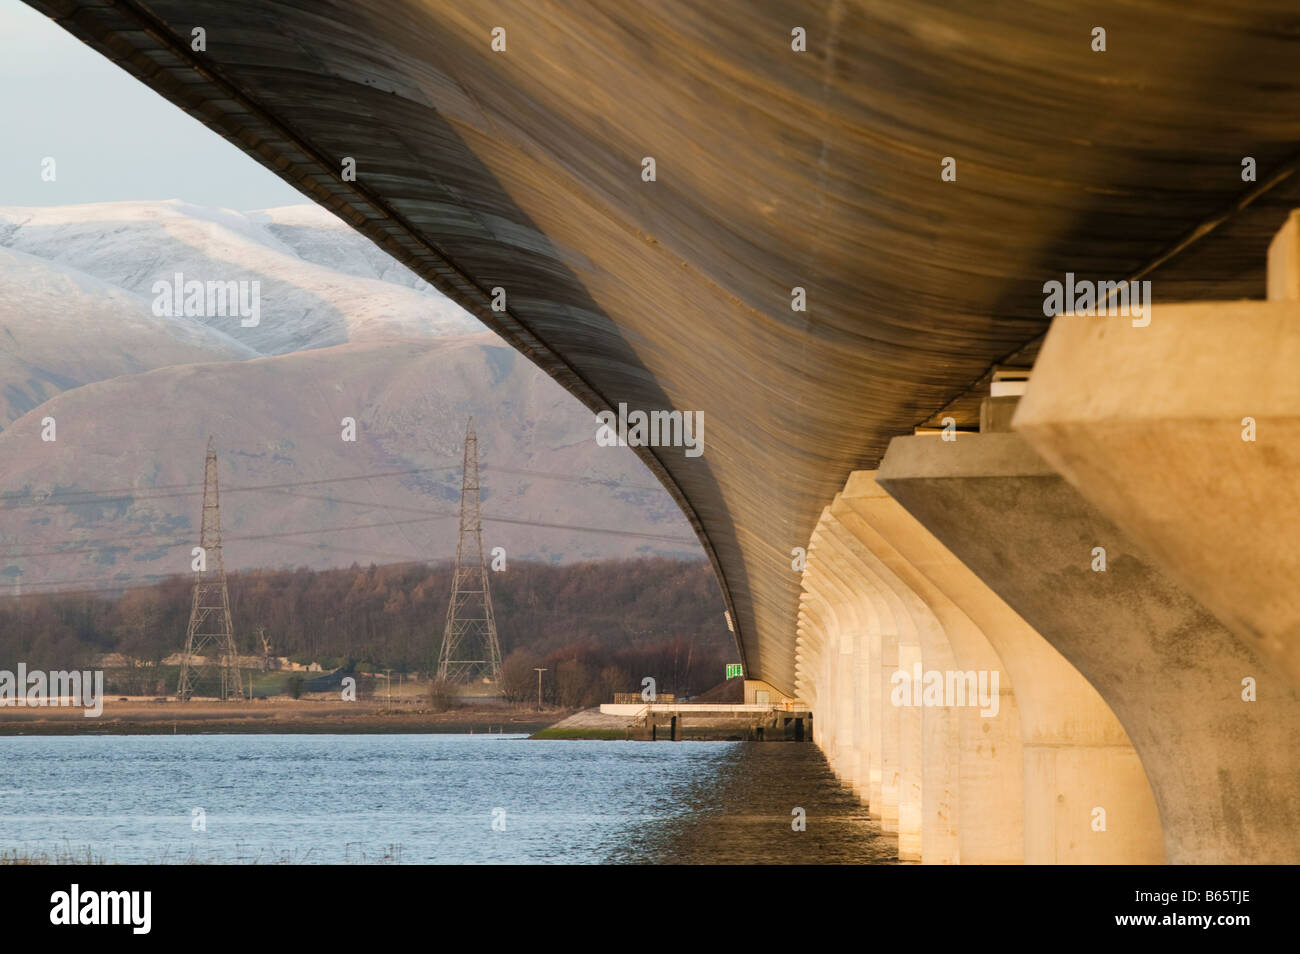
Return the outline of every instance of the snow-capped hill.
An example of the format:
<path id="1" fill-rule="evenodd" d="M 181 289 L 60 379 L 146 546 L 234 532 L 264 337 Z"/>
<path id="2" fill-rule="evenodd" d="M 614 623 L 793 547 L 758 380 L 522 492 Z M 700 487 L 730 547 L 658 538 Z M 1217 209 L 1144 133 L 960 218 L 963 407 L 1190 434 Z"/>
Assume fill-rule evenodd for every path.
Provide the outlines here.
<path id="1" fill-rule="evenodd" d="M 172 319 L 156 317 L 144 298 L 66 266 L 0 247 L 0 429 L 55 395 L 87 383 L 172 365 L 246 359 L 258 353 L 219 331 L 189 318 Z"/>
<path id="2" fill-rule="evenodd" d="M 245 213 L 247 221 L 262 228 L 265 233 L 281 242 L 304 260 L 358 277 L 374 279 L 411 288 L 424 294 L 439 296 L 438 292 L 425 281 L 324 208 L 310 204 L 272 208 Z"/>
<path id="3" fill-rule="evenodd" d="M 211 209 L 173 200 L 164 202 L 121 202 L 59 207 L 0 207 L 0 246 L 81 271 L 155 303 L 173 297 L 159 288 L 192 283 L 247 283 L 248 299 L 256 295 L 256 324 L 247 312 L 205 306 L 184 313 L 262 354 L 281 354 L 361 340 L 413 337 L 426 338 L 477 332 L 483 327 L 470 315 L 329 214 L 314 207 L 277 209 L 247 214 L 224 209 Z"/>

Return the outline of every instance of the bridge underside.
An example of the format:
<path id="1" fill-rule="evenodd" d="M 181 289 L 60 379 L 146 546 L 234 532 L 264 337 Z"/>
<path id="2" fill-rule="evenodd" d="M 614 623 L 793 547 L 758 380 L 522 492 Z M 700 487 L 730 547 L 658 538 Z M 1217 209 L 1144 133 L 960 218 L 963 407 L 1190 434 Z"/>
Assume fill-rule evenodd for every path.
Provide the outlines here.
<path id="1" fill-rule="evenodd" d="M 1030 383 L 1023 438 L 997 429 L 914 451 L 890 440 L 945 420 L 974 431 L 995 365 L 1031 366 L 1045 335 L 1044 281 L 1150 279 L 1158 303 L 1263 297 L 1268 245 L 1299 198 L 1300 105 L 1294 11 L 1280 0 L 1229 11 L 1114 2 L 1093 5 L 833 2 L 811 11 L 779 2 L 616 4 L 394 0 L 27 0 L 327 207 L 481 318 L 595 411 L 617 406 L 704 412 L 704 455 L 669 446 L 638 451 L 690 517 L 721 579 L 748 673 L 815 702 L 821 742 L 899 836 L 903 853 L 931 860 L 1297 860 L 1293 750 L 1269 720 L 1293 728 L 1298 622 L 1276 592 L 1291 549 L 1272 546 L 1259 585 L 1226 585 L 1193 549 L 1229 535 L 1247 566 L 1271 514 L 1298 514 L 1285 489 L 1290 394 L 1276 381 L 1300 331 L 1281 290 L 1252 346 L 1228 347 L 1242 321 L 1206 319 L 1194 339 L 1072 337 Z M 890 705 L 891 670 L 924 660 L 1006 675 L 996 747 L 983 715 Z M 1223 494 L 1218 425 L 1252 414 L 1272 420 L 1233 474 L 1254 481 L 1213 539 L 1186 525 L 1186 506 Z M 1241 380 L 1187 430 L 1179 422 L 1227 352 Z M 1273 751 L 1281 767 L 1254 778 L 1223 741 L 1246 733 Z M 1092 571 L 1090 553 L 1108 534 L 1128 583 Z M 1267 714 L 1238 700 L 1244 676 L 1272 688 Z M 1089 402 L 1117 366 L 1127 369 L 1122 400 Z M 1137 687 L 1134 674 L 1162 666 L 1180 674 L 1157 692 Z M 1160 491 L 1125 492 L 1126 467 L 1137 466 Z M 1195 467 L 1180 483 L 1160 468 L 1172 453 Z M 1173 738 L 1155 731 L 1162 712 L 1188 715 Z M 1009 786 L 1024 795 L 1015 810 L 991 811 Z M 1068 594 L 1077 616 L 1061 616 L 1044 593 Z M 1109 806 L 1112 834 L 1098 839 L 1095 809 Z M 791 569 L 796 547 L 811 549 L 807 574 Z M 1183 507 L 1146 520 L 1149 508 L 1172 501 Z M 806 30 L 807 51 L 791 49 L 793 28 Z M 1053 562 L 1076 545 L 1081 564 Z M 1259 359 L 1274 376 L 1243 373 Z M 1118 660 L 1094 656 L 1109 639 Z M 1186 594 L 1204 592 L 1210 616 Z M 1214 792 L 1188 774 L 1213 775 Z"/>

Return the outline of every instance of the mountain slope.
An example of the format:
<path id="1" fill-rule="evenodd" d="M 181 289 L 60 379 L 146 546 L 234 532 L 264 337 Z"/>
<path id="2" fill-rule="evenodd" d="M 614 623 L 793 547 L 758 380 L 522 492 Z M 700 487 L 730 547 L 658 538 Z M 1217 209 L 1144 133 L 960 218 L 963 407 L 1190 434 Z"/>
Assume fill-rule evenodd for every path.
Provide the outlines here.
<path id="1" fill-rule="evenodd" d="M 310 205 L 240 213 L 171 201 L 110 203 L 52 208 L 0 208 L 0 595 L 38 587 L 117 586 L 187 571 L 201 515 L 204 447 L 210 435 L 219 448 L 228 567 L 334 566 L 454 557 L 465 418 L 475 416 L 483 471 L 485 537 L 512 558 L 559 562 L 650 554 L 698 557 L 701 551 L 685 519 L 632 451 L 596 446 L 594 417 L 561 388 L 441 294 L 329 213 Z M 179 274 L 186 280 L 260 282 L 261 323 L 244 329 L 238 317 L 156 315 L 153 285 Z M 43 419 L 56 419 L 57 440 L 41 440 Z M 357 421 L 357 441 L 342 440 L 344 417 Z"/>
<path id="2" fill-rule="evenodd" d="M 517 353 L 485 333 L 455 339 L 367 342 L 246 361 L 172 367 L 88 385 L 56 396 L 0 434 L 4 494 L 0 496 L 0 580 L 30 586 L 125 583 L 188 569 L 200 519 L 204 448 L 210 435 L 219 449 L 226 566 L 236 567 L 350 564 L 454 557 L 465 419 L 473 413 L 479 438 L 486 547 L 504 547 L 507 557 L 558 561 L 645 554 L 697 557 L 700 550 L 683 516 L 629 449 L 596 446 L 594 417 Z M 40 441 L 40 418 L 56 417 L 58 441 Z M 342 440 L 342 418 L 357 420 L 357 441 Z"/>

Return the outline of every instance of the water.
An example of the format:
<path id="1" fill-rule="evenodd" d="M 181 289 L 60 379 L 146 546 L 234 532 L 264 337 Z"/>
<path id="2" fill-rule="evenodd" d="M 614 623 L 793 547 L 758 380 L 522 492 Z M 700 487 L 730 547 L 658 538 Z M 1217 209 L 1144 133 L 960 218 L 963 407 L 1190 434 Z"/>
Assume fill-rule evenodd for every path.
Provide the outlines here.
<path id="1" fill-rule="evenodd" d="M 120 863 L 890 863 L 896 856 L 896 841 L 880 832 L 855 799 L 836 782 L 816 746 L 778 743 L 657 743 L 529 740 L 512 735 L 201 735 L 197 736 L 13 737 L 0 739 L 0 852 L 75 856 Z M 805 812 L 806 830 L 792 830 L 797 807 Z M 206 830 L 195 830 L 201 808 Z"/>

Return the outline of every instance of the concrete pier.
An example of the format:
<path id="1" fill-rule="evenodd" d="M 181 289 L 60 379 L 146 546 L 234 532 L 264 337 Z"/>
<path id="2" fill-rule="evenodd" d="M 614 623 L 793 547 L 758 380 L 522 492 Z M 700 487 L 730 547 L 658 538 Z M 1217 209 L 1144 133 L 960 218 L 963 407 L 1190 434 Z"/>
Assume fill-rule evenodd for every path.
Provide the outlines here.
<path id="1" fill-rule="evenodd" d="M 945 442 L 924 436 L 893 440 L 878 475 L 878 482 L 1077 668 L 1118 716 L 1140 757 L 1155 796 L 1163 831 L 1166 860 L 1176 863 L 1296 863 L 1300 855 L 1300 698 L 1264 657 L 1230 633 L 1158 567 L 1149 555 L 1079 494 L 1016 434 L 987 433 Z M 1150 834 L 1150 820 L 1129 803 L 1103 798 L 1090 812 L 1092 839 L 1140 842 Z M 1260 682 L 1258 702 L 1243 701 L 1243 678 Z"/>
<path id="2" fill-rule="evenodd" d="M 840 499 L 859 516 L 854 532 L 900 575 L 933 610 L 953 640 L 987 641 L 1015 687 L 1013 703 L 1023 760 L 1023 791 L 1015 800 L 1023 803 L 1025 863 L 1034 864 L 1063 863 L 1159 863 L 1164 857 L 1155 802 L 1138 757 L 1114 714 L 1083 676 L 1054 648 L 876 483 L 874 471 L 852 474 Z M 1124 805 L 1123 814 L 1142 819 L 1135 828 L 1148 835 L 1127 840 L 1091 838 L 1087 818 L 1092 807 L 1105 802 Z"/>
<path id="3" fill-rule="evenodd" d="M 1002 863 L 1022 861 L 1022 814 L 1019 788 L 1021 761 L 1015 699 L 1009 679 L 1001 680 L 996 717 L 984 718 L 978 708 L 906 704 L 901 707 L 905 718 L 919 714 L 924 730 L 927 786 L 942 786 L 925 816 L 927 823 L 950 817 L 960 833 L 960 858 L 969 863 Z M 1001 669 L 997 656 L 979 634 L 947 628 L 926 599 L 898 571 L 902 568 L 884 561 L 868 544 L 869 532 L 842 493 L 831 507 L 831 529 L 848 539 L 866 573 L 893 594 L 920 637 L 920 655 L 906 659 L 901 648 L 899 671 L 910 679 L 919 663 L 921 673 Z M 946 853 L 931 851 L 930 860 L 943 861 Z M 895 687 L 890 673 L 891 698 Z"/>
<path id="4" fill-rule="evenodd" d="M 805 610 L 800 616 L 799 665 L 801 694 L 817 700 L 819 739 L 837 772 L 850 778 L 866 764 L 866 793 L 871 809 L 887 830 L 898 832 L 900 858 L 935 863 L 1014 863 L 1023 860 L 1023 763 L 1015 698 L 1008 681 L 1000 686 L 994 719 L 983 718 L 977 708 L 899 703 L 898 674 L 998 668 L 996 653 L 976 632 L 961 632 L 956 648 L 929 604 L 863 541 L 864 525 L 852 508 L 838 497 L 813 534 L 804 578 Z"/>
<path id="5" fill-rule="evenodd" d="M 1268 300 L 1154 305 L 1147 325 L 1063 316 L 1055 320 L 1035 367 L 1033 381 L 1015 416 L 1015 430 L 1092 504 L 1107 515 L 1246 644 L 1268 659 L 1296 686 L 1300 686 L 1300 603 L 1294 592 L 1300 572 L 1300 372 L 1300 212 L 1293 212 L 1273 241 L 1268 259 Z"/>
<path id="6" fill-rule="evenodd" d="M 919 710 L 899 712 L 899 850 L 902 860 L 941 860 L 949 864 L 958 858 L 956 786 L 956 765 L 949 760 L 931 756 L 935 746 L 926 747 L 925 740 L 932 737 L 937 741 L 950 731 L 945 714 Z M 836 566 L 849 576 L 844 583 L 873 605 L 875 620 L 891 620 L 897 633 L 900 665 L 909 671 L 913 661 L 920 662 L 924 654 L 946 651 L 946 642 L 937 626 L 884 569 L 876 564 L 828 512 L 814 537 L 836 557 Z M 854 702 L 862 693 L 863 685 L 854 681 L 851 663 L 844 682 L 849 704 L 843 715 L 852 719 L 856 710 Z M 889 701 L 885 689 L 893 686 L 882 684 L 882 701 Z M 861 632 L 850 635 L 861 642 Z M 881 673 L 887 681 L 891 673 Z"/>

